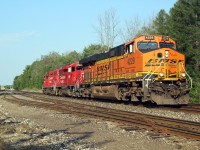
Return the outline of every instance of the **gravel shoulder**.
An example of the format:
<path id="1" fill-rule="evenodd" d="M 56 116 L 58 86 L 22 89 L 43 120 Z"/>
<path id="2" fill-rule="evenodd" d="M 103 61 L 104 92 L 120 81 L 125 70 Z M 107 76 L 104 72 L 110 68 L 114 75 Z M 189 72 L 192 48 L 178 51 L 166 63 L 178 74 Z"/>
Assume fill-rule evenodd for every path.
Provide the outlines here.
<path id="1" fill-rule="evenodd" d="M 88 150 L 92 149 L 99 150 L 123 150 L 121 149 L 128 150 L 158 150 L 162 149 L 169 150 L 176 149 L 189 150 L 193 149 L 196 150 L 200 149 L 200 141 L 193 141 L 176 137 L 167 137 L 155 135 L 147 131 L 138 130 L 132 131 L 126 131 L 120 128 L 117 124 L 100 120 L 89 118 L 83 118 L 69 114 L 63 114 L 58 112 L 31 107 L 21 106 L 2 100 L 2 96 L 0 96 L 0 136 L 2 143 L 2 149 L 5 149 L 9 147 L 9 149 L 29 149 L 33 150 L 38 149 L 48 149 L 65 150 L 71 149 L 76 150 L 83 149 Z M 118 104 L 97 103 L 100 105 L 105 105 L 112 108 L 119 107 L 121 110 L 124 106 L 128 110 L 130 106 L 126 107 L 126 105 L 114 106 Z M 192 116 L 188 118 L 196 118 L 193 120 L 199 121 L 197 116 Z M 133 110 L 139 112 L 145 110 L 138 108 Z"/>

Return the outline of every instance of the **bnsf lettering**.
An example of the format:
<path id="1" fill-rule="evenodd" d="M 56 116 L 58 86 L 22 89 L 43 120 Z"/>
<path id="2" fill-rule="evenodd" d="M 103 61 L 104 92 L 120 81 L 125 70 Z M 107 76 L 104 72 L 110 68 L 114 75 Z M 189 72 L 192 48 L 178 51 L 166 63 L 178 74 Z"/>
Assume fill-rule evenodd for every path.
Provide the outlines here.
<path id="1" fill-rule="evenodd" d="M 107 64 L 105 65 L 99 66 L 97 67 L 97 71 L 102 71 L 109 70 L 109 65 Z"/>
<path id="2" fill-rule="evenodd" d="M 165 63 L 169 63 L 173 64 L 179 62 L 183 62 L 184 60 L 170 59 L 149 59 L 149 62 L 148 60 L 147 64 L 156 63 L 160 63 L 164 62 Z"/>

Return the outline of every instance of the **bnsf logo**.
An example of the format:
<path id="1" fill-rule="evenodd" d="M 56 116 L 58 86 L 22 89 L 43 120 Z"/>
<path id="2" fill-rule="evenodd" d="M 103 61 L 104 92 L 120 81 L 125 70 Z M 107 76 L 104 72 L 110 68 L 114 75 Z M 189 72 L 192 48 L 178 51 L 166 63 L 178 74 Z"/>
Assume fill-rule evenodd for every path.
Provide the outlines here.
<path id="1" fill-rule="evenodd" d="M 128 64 L 134 64 L 135 63 L 135 59 L 133 58 L 129 58 L 128 60 Z"/>
<path id="2" fill-rule="evenodd" d="M 158 64 L 159 65 L 161 63 L 168 63 L 172 65 L 173 64 L 175 64 L 179 62 L 184 62 L 184 60 L 170 59 L 149 59 L 146 65 L 144 66 L 152 66 L 154 64 Z"/>
<path id="3" fill-rule="evenodd" d="M 168 63 L 172 63 L 183 62 L 184 60 L 170 59 L 149 59 L 147 63 L 163 63 L 161 62 Z"/>

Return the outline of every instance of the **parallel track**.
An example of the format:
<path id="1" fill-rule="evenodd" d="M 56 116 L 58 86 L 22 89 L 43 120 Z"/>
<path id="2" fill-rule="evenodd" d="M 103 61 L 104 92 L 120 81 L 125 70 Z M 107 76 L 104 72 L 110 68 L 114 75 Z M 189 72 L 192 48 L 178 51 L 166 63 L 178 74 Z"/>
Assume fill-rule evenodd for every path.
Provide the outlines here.
<path id="1" fill-rule="evenodd" d="M 153 108 L 150 109 L 155 109 L 168 110 L 176 112 L 181 112 L 193 114 L 200 114 L 200 104 L 189 104 L 184 106 L 183 106 L 179 108 L 171 106 L 165 107 L 167 106 L 161 106 Z M 30 92 L 24 92 L 24 94 L 35 95 L 43 95 L 42 93 Z M 117 101 L 111 101 L 114 102 L 119 102 Z M 101 100 L 100 103 L 102 102 Z M 107 100 L 106 102 L 108 102 Z"/>
<path id="2" fill-rule="evenodd" d="M 9 97 L 4 97 L 4 99 L 10 102 L 20 104 L 18 105 L 32 106 L 53 110 L 64 113 L 96 118 L 105 120 L 120 123 L 118 124 L 123 125 L 124 128 L 131 130 L 132 129 L 143 129 L 155 132 L 161 134 L 167 134 L 179 136 L 192 139 L 199 140 L 200 140 L 200 123 L 194 122 L 175 119 L 168 118 L 157 116 L 149 115 L 138 113 L 124 111 L 101 107 L 82 104 L 73 102 L 69 102 L 58 100 L 51 98 L 33 97 L 35 96 L 27 96 L 36 100 L 27 100 L 18 98 L 12 95 L 12 97 L 8 98 Z"/>
<path id="3" fill-rule="evenodd" d="M 178 112 L 182 112 L 194 114 L 200 114 L 200 107 L 197 105 L 189 105 L 187 106 L 183 106 L 180 108 L 165 108 L 163 107 L 160 109 L 164 109 Z"/>

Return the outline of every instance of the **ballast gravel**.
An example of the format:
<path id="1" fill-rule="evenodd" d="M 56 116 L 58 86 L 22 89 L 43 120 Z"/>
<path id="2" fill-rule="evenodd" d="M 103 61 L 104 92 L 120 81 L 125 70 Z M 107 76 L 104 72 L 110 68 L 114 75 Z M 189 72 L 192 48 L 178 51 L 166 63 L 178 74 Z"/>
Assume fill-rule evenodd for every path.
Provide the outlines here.
<path id="1" fill-rule="evenodd" d="M 77 102 L 79 103 L 91 105 L 96 106 L 109 108 L 121 110 L 126 111 L 128 111 L 140 113 L 153 115 L 165 117 L 177 119 L 185 120 L 189 121 L 200 122 L 200 115 L 196 114 L 192 114 L 188 113 L 180 112 L 171 111 L 167 110 L 163 110 L 155 108 L 148 108 L 141 106 L 137 106 L 133 104 L 134 105 L 128 104 L 129 105 L 122 103 L 116 103 L 110 102 L 107 100 L 103 102 L 102 101 L 100 102 L 97 100 L 89 100 L 91 101 L 85 100 L 85 101 L 80 99 L 76 99 L 63 97 L 58 97 L 56 98 L 61 100 L 68 101 Z"/>
<path id="2" fill-rule="evenodd" d="M 167 150 L 174 150 L 178 149 L 185 150 L 200 150 L 200 141 L 194 141 L 182 138 L 171 136 L 166 136 L 158 135 L 148 131 L 142 130 L 127 131 L 121 128 L 117 124 L 96 119 L 79 117 L 72 114 L 64 114 L 57 112 L 29 106 L 21 106 L 6 101 L 1 98 L 4 96 L 0 96 L 0 138 L 3 144 L 4 148 L 11 149 L 27 149 L 33 150 L 40 149 L 45 150 L 49 149 L 54 150 L 119 150 L 158 150 L 162 149 Z M 126 105 L 91 101 L 88 102 L 75 99 L 63 98 L 58 97 L 58 99 L 83 103 L 98 106 L 137 112 L 176 118 L 200 122 L 199 115 L 194 115 L 176 112 L 167 111 Z"/>

